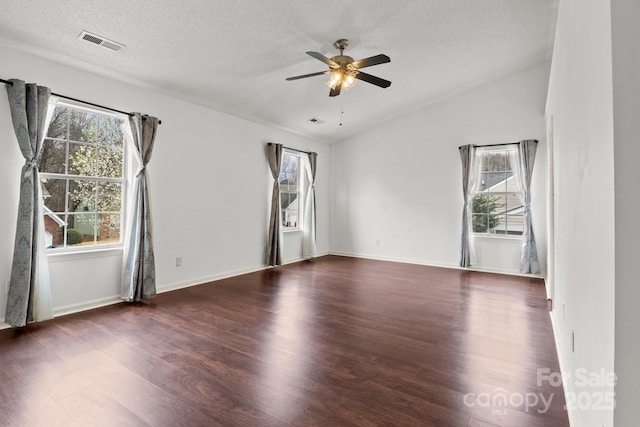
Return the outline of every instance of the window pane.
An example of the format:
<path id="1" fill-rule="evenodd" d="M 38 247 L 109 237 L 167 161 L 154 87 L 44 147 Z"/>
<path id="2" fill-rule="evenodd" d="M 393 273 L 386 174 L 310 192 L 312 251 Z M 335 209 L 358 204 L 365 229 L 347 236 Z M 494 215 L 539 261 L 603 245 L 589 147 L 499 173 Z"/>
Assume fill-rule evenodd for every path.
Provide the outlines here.
<path id="1" fill-rule="evenodd" d="M 95 176 L 96 172 L 96 147 L 82 144 L 69 143 L 69 174 L 85 176 Z"/>
<path id="2" fill-rule="evenodd" d="M 102 182 L 97 183 L 98 191 L 97 210 L 100 212 L 119 212 L 121 209 L 121 202 L 122 198 L 121 193 L 122 186 L 120 183 Z"/>
<path id="3" fill-rule="evenodd" d="M 79 141 L 83 141 L 91 143 L 95 143 L 98 141 L 100 122 L 100 115 L 93 112 L 89 112 L 86 116 L 86 122 L 82 134 L 82 139 Z"/>
<path id="4" fill-rule="evenodd" d="M 480 233 L 489 233 L 489 214 L 472 214 L 472 222 L 473 232 Z"/>
<path id="5" fill-rule="evenodd" d="M 486 233 L 491 232 L 495 229 L 499 221 L 499 214 L 504 211 L 504 202 L 503 204 L 504 195 L 496 194 L 489 194 L 485 193 L 475 196 L 472 202 L 473 226 L 474 232 Z"/>
<path id="6" fill-rule="evenodd" d="M 92 244 L 94 240 L 95 224 L 95 213 L 91 212 L 85 212 L 87 213 L 69 214 L 67 217 L 68 221 L 67 240 L 67 245 Z"/>
<path id="7" fill-rule="evenodd" d="M 96 183 L 93 181 L 73 180 L 69 180 L 69 195 L 68 206 L 70 212 L 95 212 L 96 208 Z"/>
<path id="8" fill-rule="evenodd" d="M 97 243 L 102 244 L 112 244 L 119 243 L 120 239 L 120 214 L 98 214 L 100 227 L 96 230 L 97 234 Z"/>
<path id="9" fill-rule="evenodd" d="M 298 173 L 299 157 L 294 155 L 284 154 L 283 153 L 283 157 L 281 171 L 279 178 L 279 181 L 281 185 L 281 189 L 284 191 L 297 191 L 298 185 Z"/>
<path id="10" fill-rule="evenodd" d="M 51 138 L 60 139 L 67 139 L 67 130 L 69 119 L 69 109 L 65 107 L 61 106 L 57 106 L 54 110 L 51 119 L 47 133 L 47 137 Z"/>
<path id="11" fill-rule="evenodd" d="M 482 153 L 482 171 L 503 171 L 507 170 L 508 154 L 504 151 L 493 151 L 489 152 Z"/>
<path id="12" fill-rule="evenodd" d="M 505 197 L 506 209 L 508 212 L 512 212 L 517 209 L 523 208 L 524 204 L 523 200 L 520 195 L 519 193 L 515 193 L 511 192 L 512 193 L 507 193 Z"/>
<path id="13" fill-rule="evenodd" d="M 502 172 L 488 172 L 483 175 L 487 182 L 486 190 L 489 192 L 505 192 L 507 187 L 507 183 L 510 173 Z"/>
<path id="14" fill-rule="evenodd" d="M 507 234 L 518 235 L 522 235 L 524 230 L 524 213 L 509 214 L 507 218 Z"/>
<path id="15" fill-rule="evenodd" d="M 281 200 L 282 218 L 282 222 L 283 226 L 288 227 L 298 227 L 298 193 L 280 193 Z"/>
<path id="16" fill-rule="evenodd" d="M 489 205 L 489 213 L 496 214 L 503 214 L 506 210 L 507 205 L 507 201 L 506 193 L 492 193 L 487 196 L 492 200 L 490 207 Z"/>
<path id="17" fill-rule="evenodd" d="M 499 208 L 500 204 L 500 199 L 497 195 L 484 193 L 479 195 L 475 196 L 472 202 L 472 213 L 489 213 L 494 211 Z"/>
<path id="18" fill-rule="evenodd" d="M 63 141 L 44 139 L 41 151 L 38 164 L 40 172 L 45 173 L 56 173 L 63 174 L 65 173 L 66 159 L 66 143 Z"/>
<path id="19" fill-rule="evenodd" d="M 56 213 L 64 213 L 65 211 L 66 185 L 67 179 L 43 179 L 41 180 L 44 205 L 52 211 Z"/>
<path id="20" fill-rule="evenodd" d="M 100 122 L 100 126 L 98 134 L 97 142 L 102 145 L 112 145 L 122 147 L 123 143 L 123 134 L 121 125 L 122 121 L 115 117 L 111 116 L 102 116 Z"/>
<path id="21" fill-rule="evenodd" d="M 281 206 L 282 210 L 293 208 L 292 203 L 294 203 L 295 202 L 297 197 L 297 193 L 295 193 L 281 192 Z"/>
<path id="22" fill-rule="evenodd" d="M 69 120 L 69 139 L 73 141 L 81 142 L 90 140 L 90 126 L 95 123 L 95 114 L 90 112 L 76 109 L 70 109 Z"/>
<path id="23" fill-rule="evenodd" d="M 49 248 L 62 247 L 64 244 L 64 239 L 65 227 L 66 223 L 65 221 L 64 214 L 59 215 L 53 214 L 44 214 L 45 235 L 46 247 Z"/>
<path id="24" fill-rule="evenodd" d="M 123 161 L 123 153 L 122 148 L 110 147 L 101 147 L 97 149 L 97 176 L 106 177 L 118 178 L 122 177 Z"/>

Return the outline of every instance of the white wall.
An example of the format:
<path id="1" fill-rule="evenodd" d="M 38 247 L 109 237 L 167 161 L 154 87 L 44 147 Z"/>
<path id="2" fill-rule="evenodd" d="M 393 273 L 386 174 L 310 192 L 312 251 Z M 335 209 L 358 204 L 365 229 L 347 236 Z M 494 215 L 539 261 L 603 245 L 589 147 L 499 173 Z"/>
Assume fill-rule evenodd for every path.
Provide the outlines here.
<path id="1" fill-rule="evenodd" d="M 457 266 L 459 261 L 462 208 L 461 167 L 458 146 L 465 144 L 489 144 L 515 142 L 524 139 L 539 139 L 532 187 L 533 199 L 534 230 L 543 274 L 546 266 L 546 157 L 544 109 L 550 63 L 541 64 L 458 95 L 398 119 L 381 124 L 332 146 L 332 171 L 331 252 L 446 266 Z M 478 238 L 476 242 L 479 268 L 516 273 L 519 269 L 520 239 Z"/>
<path id="2" fill-rule="evenodd" d="M 640 299 L 640 289 L 638 275 L 638 245 L 640 241 L 640 230 L 638 226 L 638 215 L 640 208 L 638 189 L 640 182 L 640 169 L 638 165 L 640 157 L 640 58 L 638 52 L 640 3 L 636 0 L 617 0 L 611 2 L 612 28 L 614 140 L 615 194 L 615 367 L 619 382 L 616 387 L 617 405 L 615 412 L 615 426 L 638 426 L 638 404 L 640 400 L 640 335 L 637 328 L 640 323 L 640 311 L 637 306 Z"/>
<path id="3" fill-rule="evenodd" d="M 554 212 L 555 244 L 555 307 L 552 314 L 562 369 L 570 376 L 581 368 L 591 372 L 614 372 L 614 304 L 615 286 L 614 265 L 615 259 L 614 234 L 614 161 L 612 91 L 610 3 L 602 1 L 562 0 L 560 4 L 546 115 L 553 118 L 553 137 L 555 207 Z M 597 427 L 613 425 L 613 412 L 585 404 L 582 409 L 570 411 L 573 426 Z M 591 398 L 591 393 L 611 392 L 613 388 L 578 387 L 574 379 L 565 382 L 566 391 Z M 571 346 L 571 331 L 575 333 L 575 352 Z M 637 400 L 635 416 L 637 422 Z"/>
<path id="4" fill-rule="evenodd" d="M 319 253 L 327 253 L 329 249 L 329 195 L 330 150 L 328 145 L 250 122 L 158 93 L 104 78 L 0 46 L 0 77 L 15 78 L 48 86 L 55 92 L 128 111 L 140 111 L 157 116 L 162 119 L 149 168 L 155 237 L 154 243 L 159 290 L 195 283 L 263 267 L 272 181 L 266 158 L 265 143 L 271 141 L 295 148 L 318 152 L 317 190 L 317 236 Z M 120 252 L 88 255 L 50 256 L 54 309 L 58 314 L 114 300 L 119 293 Z M 0 243 L 0 320 L 4 317 L 6 298 L 3 285 L 10 275 L 17 206 L 19 172 L 23 162 L 13 134 L 6 94 L 0 96 L 0 139 L 3 144 L 0 159 L 0 198 L 3 208 L 0 212 L 0 227 L 3 237 Z M 301 233 L 285 233 L 284 260 L 289 261 L 301 258 Z M 183 267 L 175 267 L 176 256 L 183 257 Z"/>

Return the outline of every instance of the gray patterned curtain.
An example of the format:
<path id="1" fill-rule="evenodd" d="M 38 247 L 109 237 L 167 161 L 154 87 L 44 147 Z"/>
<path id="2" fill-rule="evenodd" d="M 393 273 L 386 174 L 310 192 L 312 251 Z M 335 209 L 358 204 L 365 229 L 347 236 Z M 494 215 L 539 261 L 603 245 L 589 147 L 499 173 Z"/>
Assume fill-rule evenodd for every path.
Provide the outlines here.
<path id="1" fill-rule="evenodd" d="M 473 250 L 473 239 L 471 203 L 477 188 L 477 178 L 478 172 L 476 163 L 476 149 L 472 144 L 459 147 L 462 165 L 462 180 L 463 198 L 464 200 L 462 218 L 461 241 L 461 250 L 460 267 L 470 267 Z"/>
<path id="2" fill-rule="evenodd" d="M 127 301 L 134 302 L 154 297 L 156 293 L 155 263 L 152 239 L 152 224 L 148 189 L 149 185 L 149 179 L 146 173 L 146 167 L 150 159 L 156 135 L 159 119 L 135 112 L 129 119 L 130 129 L 125 129 L 134 155 L 138 161 L 139 166 L 132 183 L 130 196 L 128 228 L 124 242 L 123 269 L 121 287 L 121 298 Z"/>
<path id="3" fill-rule="evenodd" d="M 314 185 L 316 173 L 317 153 L 313 152 L 308 153 L 308 160 L 305 164 L 305 168 L 309 182 L 309 188 L 307 192 L 304 211 L 303 236 L 302 235 L 303 257 L 306 258 L 313 258 L 317 256 L 316 237 L 316 217 L 315 194 L 315 187 Z"/>
<path id="4" fill-rule="evenodd" d="M 281 214 L 280 191 L 279 179 L 282 163 L 283 146 L 280 144 L 269 143 L 267 146 L 267 156 L 272 176 L 274 180 L 272 194 L 270 219 L 269 224 L 267 248 L 267 264 L 273 266 L 282 265 L 281 252 L 282 238 L 281 221 Z"/>
<path id="5" fill-rule="evenodd" d="M 51 94 L 50 89 L 34 84 L 25 84 L 24 81 L 14 79 L 6 86 L 14 129 L 20 149 L 25 161 L 21 171 L 19 205 L 10 283 L 5 316 L 5 323 L 15 327 L 25 326 L 27 322 L 47 320 L 53 317 L 50 292 L 50 281 L 46 253 L 45 232 L 43 214 L 43 205 L 37 160 L 41 149 L 46 130 L 48 105 Z"/>
<path id="6" fill-rule="evenodd" d="M 537 140 L 524 140 L 519 142 L 518 147 L 518 161 L 519 173 L 521 194 L 524 201 L 524 228 L 522 246 L 522 253 L 520 263 L 520 273 L 526 273 L 535 274 L 539 272 L 539 266 L 536 243 L 532 225 L 531 200 L 531 191 L 530 191 L 533 169 L 537 147 Z"/>

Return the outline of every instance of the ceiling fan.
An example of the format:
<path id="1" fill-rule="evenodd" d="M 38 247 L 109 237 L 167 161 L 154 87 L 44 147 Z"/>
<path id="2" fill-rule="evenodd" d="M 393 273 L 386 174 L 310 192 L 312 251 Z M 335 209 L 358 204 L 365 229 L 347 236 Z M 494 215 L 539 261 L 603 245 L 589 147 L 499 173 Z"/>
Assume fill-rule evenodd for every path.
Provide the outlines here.
<path id="1" fill-rule="evenodd" d="M 355 60 L 351 57 L 343 54 L 344 49 L 349 45 L 348 39 L 339 39 L 334 43 L 334 47 L 340 50 L 340 54 L 331 58 L 326 57 L 320 53 L 311 51 L 305 53 L 323 62 L 329 66 L 329 70 L 286 78 L 289 81 L 321 75 L 330 74 L 330 78 L 327 83 L 331 89 L 329 95 L 331 98 L 339 95 L 342 89 L 348 89 L 355 84 L 356 79 L 384 88 L 389 87 L 392 82 L 363 72 L 359 69 L 371 66 L 390 62 L 390 58 L 386 55 L 382 54 L 376 55 L 365 59 Z"/>

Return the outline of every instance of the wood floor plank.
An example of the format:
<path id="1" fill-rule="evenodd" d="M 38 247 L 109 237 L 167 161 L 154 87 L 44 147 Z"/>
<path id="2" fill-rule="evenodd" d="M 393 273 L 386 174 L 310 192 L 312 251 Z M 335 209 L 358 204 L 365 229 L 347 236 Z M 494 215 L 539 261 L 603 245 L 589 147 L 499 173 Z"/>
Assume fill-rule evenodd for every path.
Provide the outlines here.
<path id="1" fill-rule="evenodd" d="M 141 305 L 120 304 L 31 325 L 23 329 L 0 331 L 0 409 L 4 425 L 205 426 L 376 426 L 381 425 L 499 427 L 568 427 L 562 388 L 537 383 L 537 368 L 559 371 L 543 281 L 527 278 L 326 255 L 314 260 L 292 264 L 167 293 Z M 506 405 L 485 405 L 476 396 L 501 394 L 554 396 L 547 411 L 539 404 L 530 407 L 516 399 Z"/>

